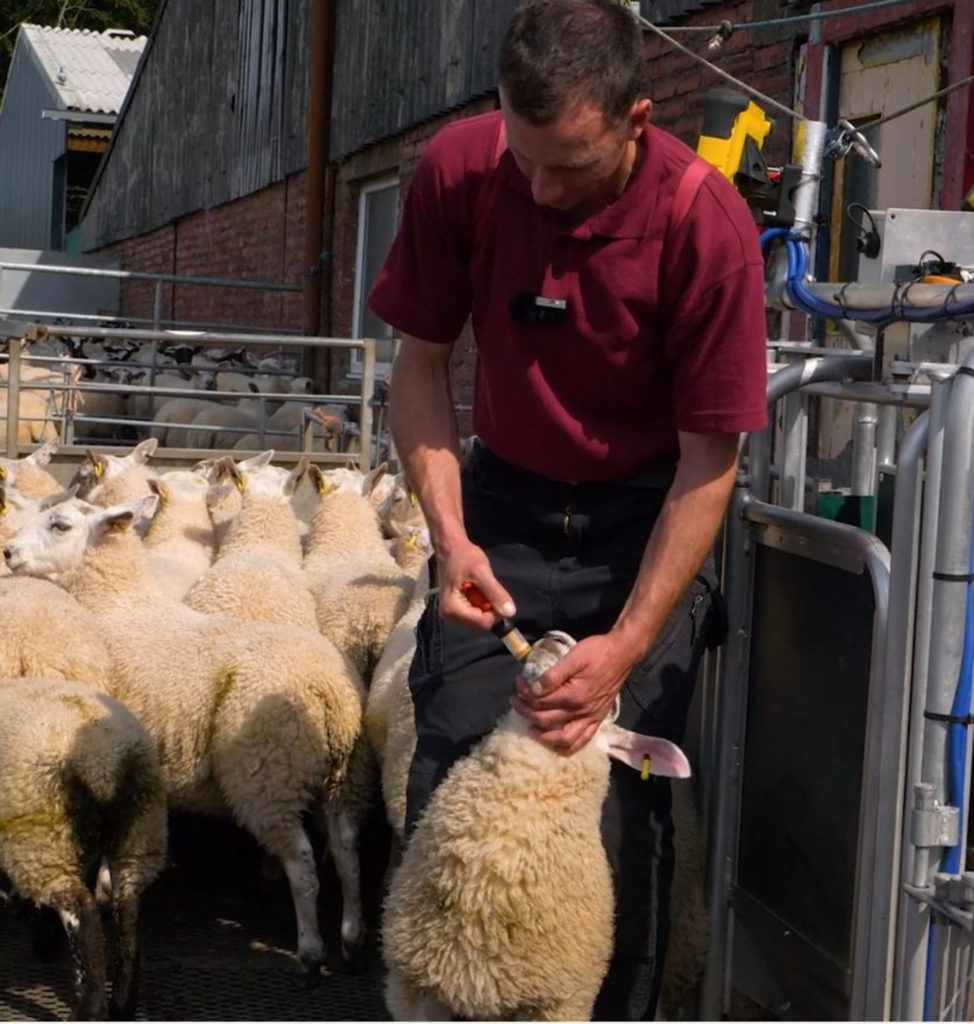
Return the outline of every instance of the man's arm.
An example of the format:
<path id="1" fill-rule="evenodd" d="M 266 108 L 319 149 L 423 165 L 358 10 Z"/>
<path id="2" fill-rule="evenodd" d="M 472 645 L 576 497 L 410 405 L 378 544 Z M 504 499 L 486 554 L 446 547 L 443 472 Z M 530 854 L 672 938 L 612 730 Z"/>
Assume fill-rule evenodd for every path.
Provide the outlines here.
<path id="1" fill-rule="evenodd" d="M 689 586 L 712 547 L 723 518 L 736 475 L 739 434 L 705 435 L 679 432 L 680 459 L 674 479 L 648 541 L 632 591 L 611 631 L 584 639 L 537 682 L 538 692 L 532 694 L 522 679 L 513 705 L 535 725 L 534 734 L 541 742 L 564 754 L 572 754 L 589 740 L 608 711 L 629 673 L 650 649 L 667 618 Z"/>
<path id="2" fill-rule="evenodd" d="M 469 541 L 463 522 L 459 466 L 458 430 L 449 376 L 451 345 L 435 343 L 404 335 L 392 373 L 390 392 L 390 427 L 396 448 L 428 523 L 437 565 L 437 583 L 440 593 L 441 615 L 487 630 L 499 617 L 477 609 L 461 594 L 460 585 L 471 579 L 501 615 L 513 615 L 515 611 L 509 594 L 495 579 L 484 551 Z"/>

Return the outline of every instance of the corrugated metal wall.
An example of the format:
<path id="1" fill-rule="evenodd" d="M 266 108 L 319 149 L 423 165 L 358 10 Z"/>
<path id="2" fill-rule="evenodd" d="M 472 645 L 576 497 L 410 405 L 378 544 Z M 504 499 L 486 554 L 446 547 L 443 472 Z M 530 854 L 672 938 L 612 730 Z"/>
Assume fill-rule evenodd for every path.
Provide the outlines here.
<path id="1" fill-rule="evenodd" d="M 496 80 L 496 58 L 500 42 L 516 0 L 430 0 L 421 4 L 422 14 L 417 13 L 417 0 L 337 0 L 337 36 L 332 137 L 332 156 L 338 158 L 462 104 L 494 87 Z"/>
<path id="2" fill-rule="evenodd" d="M 310 0 L 166 0 L 95 188 L 84 220 L 83 247 L 88 250 L 155 229 L 178 217 L 244 196 L 305 167 Z M 464 103 L 494 87 L 496 52 L 515 0 L 337 0 L 331 156 L 335 160 Z"/>
<path id="3" fill-rule="evenodd" d="M 84 220 L 83 247 L 87 250 L 155 229 L 185 214 L 216 206 L 257 190 L 306 166 L 308 0 L 166 0 L 118 125 L 107 161 L 103 165 Z"/>
<path id="4" fill-rule="evenodd" d="M 54 162 L 64 153 L 66 145 L 66 122 L 40 118 L 41 111 L 59 106 L 53 90 L 38 68 L 26 45 L 18 41 L 10 68 L 0 116 L 0 246 L 33 249 L 48 249 L 51 244 L 51 219 L 53 196 Z"/>

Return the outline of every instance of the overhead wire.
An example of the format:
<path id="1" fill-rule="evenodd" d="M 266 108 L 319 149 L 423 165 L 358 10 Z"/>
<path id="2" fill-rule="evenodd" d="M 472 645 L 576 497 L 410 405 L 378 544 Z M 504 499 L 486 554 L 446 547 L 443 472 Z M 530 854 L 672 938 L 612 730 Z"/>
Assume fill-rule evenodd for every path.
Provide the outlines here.
<path id="1" fill-rule="evenodd" d="M 841 16 L 906 4 L 910 0 L 872 0 L 874 1 L 842 9 L 834 9 L 759 21 L 735 23 L 728 22 L 721 25 L 687 26 L 669 26 L 666 31 L 710 33 L 720 32 L 727 25 L 731 31 L 750 31 L 824 19 L 833 16 Z"/>
<path id="2" fill-rule="evenodd" d="M 807 121 L 808 118 L 747 84 L 683 45 L 653 23 L 640 16 L 638 20 L 642 26 L 649 29 L 663 39 L 674 48 L 702 64 L 722 78 L 731 82 L 743 91 L 760 100 L 765 104 L 783 113 L 787 116 L 800 121 Z"/>

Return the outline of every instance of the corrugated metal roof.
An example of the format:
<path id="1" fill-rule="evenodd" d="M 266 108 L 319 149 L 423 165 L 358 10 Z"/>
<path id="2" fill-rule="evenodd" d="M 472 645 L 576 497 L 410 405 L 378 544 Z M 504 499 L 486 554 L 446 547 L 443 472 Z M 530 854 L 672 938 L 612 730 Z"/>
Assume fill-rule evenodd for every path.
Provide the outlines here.
<path id="1" fill-rule="evenodd" d="M 147 38 L 109 30 L 103 32 L 38 26 L 25 23 L 20 26 L 22 39 L 26 42 L 66 109 L 99 113 L 117 113 L 120 109 Z"/>

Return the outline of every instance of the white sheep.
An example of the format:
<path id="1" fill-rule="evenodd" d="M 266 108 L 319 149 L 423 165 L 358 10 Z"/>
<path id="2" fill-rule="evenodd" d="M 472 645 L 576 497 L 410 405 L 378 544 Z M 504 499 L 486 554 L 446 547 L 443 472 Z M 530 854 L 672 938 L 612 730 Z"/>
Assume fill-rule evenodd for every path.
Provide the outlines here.
<path id="1" fill-rule="evenodd" d="M 365 678 L 369 678 L 395 624 L 406 610 L 415 581 L 397 565 L 385 545 L 374 509 L 365 497 L 333 488 L 326 473 L 313 464 L 308 473 L 321 499 L 310 524 L 304 569 L 315 600 L 319 630 L 351 658 Z"/>
<path id="2" fill-rule="evenodd" d="M 315 601 L 302 569 L 302 550 L 300 526 L 291 505 L 291 498 L 307 467 L 302 461 L 291 471 L 265 464 L 241 467 L 228 458 L 220 463 L 231 477 L 235 490 L 242 496 L 240 509 L 228 527 L 213 565 L 202 574 L 185 596 L 185 603 L 199 612 L 218 613 L 253 621 L 290 623 L 314 631 L 318 629 Z"/>
<path id="3" fill-rule="evenodd" d="M 155 412 L 149 434 L 161 445 L 171 448 L 188 448 L 188 434 L 196 415 L 206 409 L 221 407 L 216 401 L 202 397 L 178 396 L 161 400 Z M 139 418 L 145 418 L 148 414 L 147 404 Z M 182 387 L 190 387 L 184 381 Z"/>
<path id="4" fill-rule="evenodd" d="M 610 755 L 638 769 L 645 763 L 657 774 L 688 776 L 689 765 L 679 748 L 664 739 L 637 736 L 606 721 L 584 748 L 571 757 L 560 756 L 531 738 L 526 720 L 512 710 L 468 755 L 455 763 L 433 794 L 414 830 L 390 887 L 383 920 L 384 958 L 388 968 L 386 999 L 395 1019 L 449 1019 L 452 1013 L 471 1019 L 588 1020 L 608 963 L 612 945 L 613 901 L 610 871 L 600 835 L 601 810 L 608 784 Z M 536 643 L 522 671 L 526 679 L 536 679 L 575 643 L 565 633 L 551 632 Z"/>
<path id="5" fill-rule="evenodd" d="M 47 441 L 27 456 L 17 459 L 0 457 L 0 482 L 16 486 L 19 492 L 29 498 L 43 498 L 56 493 L 63 489 L 57 480 L 45 467 L 50 461 L 58 446 L 57 439 Z"/>
<path id="6" fill-rule="evenodd" d="M 80 1019 L 135 1019 L 139 948 L 138 919 L 140 895 L 164 867 L 166 846 L 165 796 L 155 752 L 143 728 L 121 704 L 78 683 L 47 679 L 0 681 L 0 866 L 21 896 L 57 911 L 68 938 L 75 967 L 75 1018 Z M 107 1004 L 105 940 L 99 910 L 84 878 L 103 857 L 111 870 L 117 953 L 110 1008 Z"/>
<path id="7" fill-rule="evenodd" d="M 393 630 L 373 674 L 366 701 L 364 723 L 366 732 L 380 766 L 382 795 L 388 821 L 396 841 L 395 854 L 404 840 L 408 773 L 415 749 L 415 719 L 412 697 L 408 684 L 408 673 L 416 648 L 415 630 L 424 609 L 429 591 L 429 574 L 427 564 L 424 560 L 409 606 Z"/>
<path id="8" fill-rule="evenodd" d="M 150 494 L 149 480 L 155 475 L 145 465 L 158 446 L 157 439 L 151 438 L 138 444 L 129 452 L 122 456 L 88 450 L 70 483 L 77 488 L 78 497 L 90 503 L 105 507 Z"/>
<path id="9" fill-rule="evenodd" d="M 216 550 L 215 533 L 207 502 L 211 486 L 204 472 L 193 470 L 172 470 L 148 481 L 149 489 L 159 497 L 159 505 L 143 539 L 156 579 L 165 593 L 180 601 L 212 565 Z"/>
<path id="10" fill-rule="evenodd" d="M 25 676 L 59 678 L 86 684 L 95 689 L 106 690 L 111 686 L 111 658 L 99 625 L 92 614 L 71 595 L 50 581 L 16 576 L 0 577 L 0 656 L 0 676 L 7 678 Z"/>
<path id="11" fill-rule="evenodd" d="M 342 938 L 346 949 L 359 946 L 363 938 L 356 841 L 359 824 L 371 792 L 366 742 L 360 732 L 364 687 L 350 662 L 326 639 L 305 629 L 200 614 L 165 596 L 154 582 L 144 547 L 132 528 L 141 517 L 152 514 L 159 499 L 153 496 L 102 511 L 73 498 L 35 517 L 6 545 L 5 558 L 13 572 L 56 577 L 94 615 L 109 646 L 113 667 L 112 694 L 136 714 L 158 747 L 168 797 L 175 808 L 204 813 L 230 814 L 282 863 L 290 883 L 298 927 L 298 955 L 306 970 L 317 971 L 323 952 L 317 917 L 318 881 L 311 844 L 301 821 L 306 810 L 323 818 L 343 893 Z"/>

